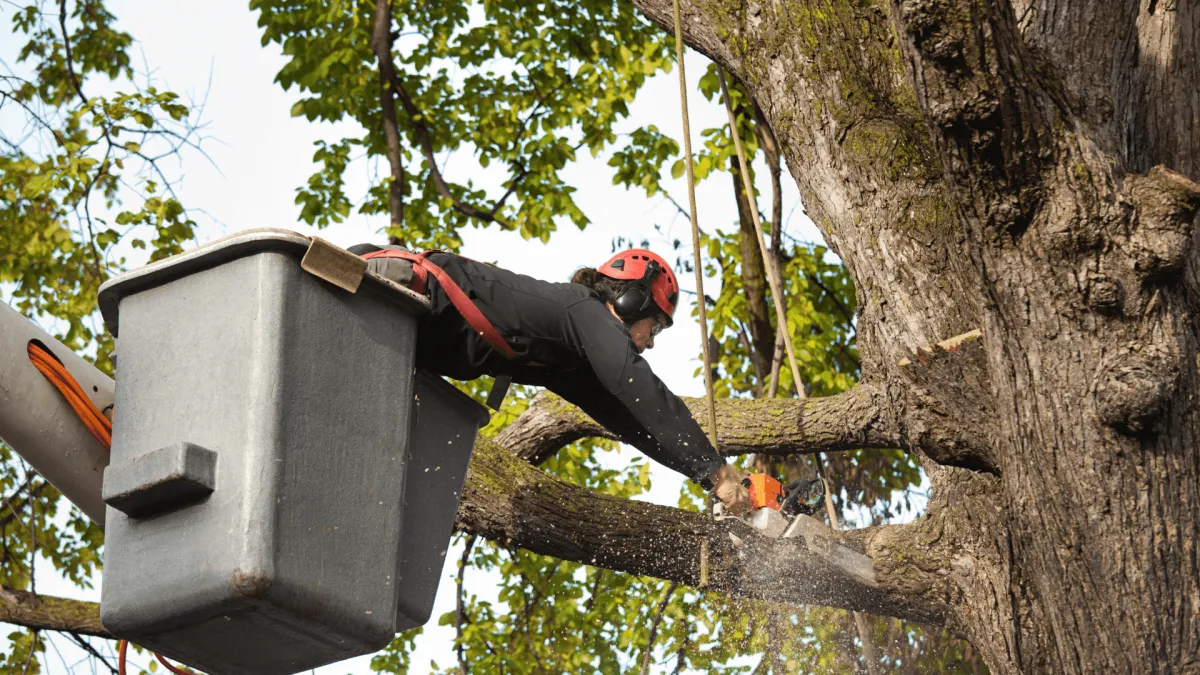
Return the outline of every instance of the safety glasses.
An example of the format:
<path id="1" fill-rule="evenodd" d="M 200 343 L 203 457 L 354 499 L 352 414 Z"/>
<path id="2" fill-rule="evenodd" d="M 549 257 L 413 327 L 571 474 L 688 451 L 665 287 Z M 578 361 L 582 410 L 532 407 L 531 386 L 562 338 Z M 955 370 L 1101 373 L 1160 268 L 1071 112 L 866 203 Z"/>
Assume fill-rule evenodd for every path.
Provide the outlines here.
<path id="1" fill-rule="evenodd" d="M 650 331 L 651 337 L 657 337 L 662 331 L 666 326 L 663 321 L 659 318 L 655 317 L 655 322 Z"/>

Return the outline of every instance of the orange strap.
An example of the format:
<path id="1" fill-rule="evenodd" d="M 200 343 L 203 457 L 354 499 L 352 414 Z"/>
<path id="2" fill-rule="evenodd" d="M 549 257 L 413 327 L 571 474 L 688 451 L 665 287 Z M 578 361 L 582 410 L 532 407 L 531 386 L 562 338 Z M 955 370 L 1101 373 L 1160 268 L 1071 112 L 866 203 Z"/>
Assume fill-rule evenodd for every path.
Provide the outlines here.
<path id="1" fill-rule="evenodd" d="M 425 251 L 420 253 L 391 249 L 384 249 L 361 256 L 365 259 L 378 258 L 398 258 L 412 261 L 415 279 L 410 288 L 417 292 L 424 292 L 429 273 L 435 277 L 456 309 L 472 328 L 495 350 L 508 359 L 515 359 L 516 355 L 510 346 L 472 300 L 442 268 L 428 260 L 428 256 L 438 251 Z"/>
<path id="2" fill-rule="evenodd" d="M 30 360 L 33 364 L 62 395 L 90 432 L 107 449 L 111 449 L 112 424 L 88 397 L 77 381 L 60 361 L 40 342 L 30 341 L 27 349 Z M 118 646 L 119 655 L 118 662 L 119 675 L 126 675 L 126 655 L 128 644 L 127 640 L 120 640 Z M 198 675 L 193 671 L 179 668 L 168 663 L 161 655 L 154 653 L 155 658 L 171 672 L 177 675 Z"/>

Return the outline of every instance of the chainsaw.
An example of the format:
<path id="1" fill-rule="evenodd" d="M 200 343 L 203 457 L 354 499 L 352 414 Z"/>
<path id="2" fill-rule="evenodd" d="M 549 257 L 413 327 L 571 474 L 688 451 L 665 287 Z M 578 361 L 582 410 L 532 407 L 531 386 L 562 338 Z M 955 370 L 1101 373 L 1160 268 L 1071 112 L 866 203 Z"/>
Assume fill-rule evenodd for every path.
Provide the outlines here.
<path id="1" fill-rule="evenodd" d="M 781 537 L 791 524 L 795 524 L 801 517 L 824 528 L 824 523 L 810 516 L 820 509 L 824 498 L 824 483 L 820 480 L 797 479 L 786 486 L 769 474 L 759 473 L 746 476 L 741 483 L 749 492 L 750 511 L 738 516 L 727 514 L 723 504 L 717 503 L 714 507 L 714 514 L 717 519 L 735 518 L 751 526 L 765 536 L 776 538 Z"/>
<path id="2" fill-rule="evenodd" d="M 714 505 L 714 517 L 718 520 L 732 519 L 748 525 L 760 535 L 772 539 L 786 539 L 802 537 L 806 546 L 813 554 L 864 582 L 873 585 L 875 580 L 872 562 L 870 558 L 835 541 L 833 532 L 822 520 L 812 517 L 822 506 L 825 496 L 825 485 L 823 480 L 797 479 L 786 486 L 769 474 L 751 474 L 742 481 L 749 492 L 750 511 L 741 515 L 726 514 L 722 503 Z M 730 530 L 729 535 L 736 549 L 744 548 L 746 541 Z"/>

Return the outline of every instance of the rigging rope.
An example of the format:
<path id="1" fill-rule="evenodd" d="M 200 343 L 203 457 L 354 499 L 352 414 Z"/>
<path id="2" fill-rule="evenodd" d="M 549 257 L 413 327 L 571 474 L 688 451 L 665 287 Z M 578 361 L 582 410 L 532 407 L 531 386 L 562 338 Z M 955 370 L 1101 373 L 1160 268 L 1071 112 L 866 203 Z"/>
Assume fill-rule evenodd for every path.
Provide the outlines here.
<path id="1" fill-rule="evenodd" d="M 747 202 L 751 207 L 750 217 L 754 225 L 775 306 L 777 325 L 785 337 L 784 342 L 798 398 L 804 399 L 806 396 L 795 355 L 794 348 L 787 326 L 786 310 L 784 309 L 782 284 L 779 275 L 778 261 L 772 256 L 767 246 L 762 227 L 755 203 L 753 187 L 748 163 L 746 159 L 723 69 L 718 66 L 717 71 L 721 90 L 741 171 L 740 171 Z"/>
<path id="2" fill-rule="evenodd" d="M 717 427 L 712 369 L 713 365 L 708 340 L 707 319 L 703 286 L 703 275 L 695 191 L 693 159 L 691 146 L 686 79 L 684 65 L 684 43 L 682 38 L 680 0 L 674 0 L 674 18 L 676 50 L 679 78 L 686 174 L 689 204 L 696 284 L 705 378 L 710 440 L 715 451 L 719 453 L 717 442 Z"/>
<path id="3" fill-rule="evenodd" d="M 680 1 L 674 0 L 674 20 L 676 51 L 679 80 L 688 198 L 689 202 L 698 309 L 708 412 L 709 434 L 713 449 L 719 456 L 716 411 L 712 370 L 713 364 L 709 348 L 702 265 L 695 191 L 693 159 L 690 138 L 687 91 L 684 62 L 684 44 L 682 35 Z M 709 544 L 707 536 L 702 536 L 700 544 L 699 588 L 705 588 L 708 583 L 708 560 Z"/>

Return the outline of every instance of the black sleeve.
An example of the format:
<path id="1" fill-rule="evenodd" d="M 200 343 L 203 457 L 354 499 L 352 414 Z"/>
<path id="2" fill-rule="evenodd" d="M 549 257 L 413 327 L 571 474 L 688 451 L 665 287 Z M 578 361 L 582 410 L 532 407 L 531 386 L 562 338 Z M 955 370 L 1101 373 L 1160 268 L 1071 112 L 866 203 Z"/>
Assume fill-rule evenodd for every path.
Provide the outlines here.
<path id="1" fill-rule="evenodd" d="M 564 373 L 546 387 L 580 408 L 598 422 L 652 459 L 696 481 L 702 480 L 725 462 L 718 455 L 684 403 L 665 386 L 635 349 L 628 336 L 604 305 L 598 302 L 581 302 L 571 307 L 571 316 L 581 350 L 591 366 L 592 372 Z"/>

